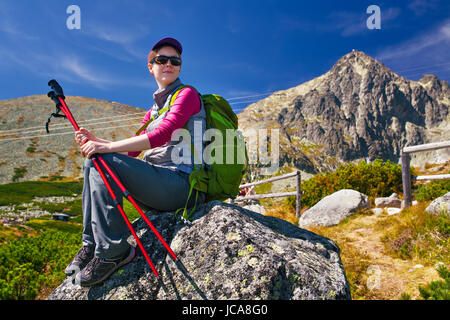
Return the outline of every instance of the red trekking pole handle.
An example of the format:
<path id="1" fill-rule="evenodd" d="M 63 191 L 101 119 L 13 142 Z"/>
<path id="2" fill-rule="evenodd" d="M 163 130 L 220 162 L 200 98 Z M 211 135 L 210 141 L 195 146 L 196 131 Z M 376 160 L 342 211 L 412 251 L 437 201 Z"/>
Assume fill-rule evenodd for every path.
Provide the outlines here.
<path id="1" fill-rule="evenodd" d="M 65 98 L 62 87 L 59 84 L 56 80 L 53 79 L 49 81 L 48 84 L 52 89 L 55 92 L 56 96 L 61 97 L 64 99 L 66 99 Z"/>

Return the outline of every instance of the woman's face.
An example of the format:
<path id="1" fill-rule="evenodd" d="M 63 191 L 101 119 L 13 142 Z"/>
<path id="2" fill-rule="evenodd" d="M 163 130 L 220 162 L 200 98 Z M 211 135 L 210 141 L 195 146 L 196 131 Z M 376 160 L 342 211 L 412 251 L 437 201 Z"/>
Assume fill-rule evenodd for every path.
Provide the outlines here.
<path id="1" fill-rule="evenodd" d="M 150 73 L 154 76 L 157 83 L 160 89 L 168 86 L 177 79 L 181 70 L 181 66 L 173 66 L 169 60 L 166 64 L 162 65 L 157 63 L 153 63 L 148 62 L 148 66 Z M 180 57 L 176 50 L 169 46 L 164 46 L 157 51 L 157 55 L 162 55 L 170 57 L 175 56 Z"/>

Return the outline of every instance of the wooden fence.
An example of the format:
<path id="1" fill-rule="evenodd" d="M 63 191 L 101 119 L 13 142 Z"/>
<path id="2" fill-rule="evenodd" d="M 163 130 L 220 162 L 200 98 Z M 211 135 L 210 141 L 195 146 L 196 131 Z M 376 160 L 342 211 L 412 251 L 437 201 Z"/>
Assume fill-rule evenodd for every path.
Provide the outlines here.
<path id="1" fill-rule="evenodd" d="M 403 148 L 401 156 L 402 174 L 402 179 L 404 198 L 404 208 L 411 206 L 412 199 L 411 186 L 410 163 L 410 153 L 429 151 L 450 147 L 450 141 L 445 141 L 443 142 L 425 144 L 407 147 Z M 415 180 L 437 180 L 450 179 L 450 174 L 444 174 L 440 175 L 429 175 L 419 176 L 415 177 Z"/>
<path id="2" fill-rule="evenodd" d="M 266 183 L 268 183 L 279 180 L 295 177 L 297 178 L 297 182 L 296 191 L 291 192 L 287 192 L 264 194 L 259 194 L 243 196 L 239 196 L 233 201 L 238 201 L 256 199 L 268 198 L 283 197 L 292 196 L 296 196 L 296 214 L 297 218 L 300 217 L 301 199 L 300 200 L 301 190 L 301 175 L 299 170 L 294 172 L 283 175 L 274 177 L 260 181 L 243 184 L 239 186 L 240 189 Z"/>

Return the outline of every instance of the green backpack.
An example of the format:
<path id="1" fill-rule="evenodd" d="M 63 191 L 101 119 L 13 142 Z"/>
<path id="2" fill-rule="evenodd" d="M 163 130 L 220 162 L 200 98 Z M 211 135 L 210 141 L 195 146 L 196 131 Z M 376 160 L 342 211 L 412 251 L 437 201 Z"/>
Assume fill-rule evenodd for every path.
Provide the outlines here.
<path id="1" fill-rule="evenodd" d="M 176 211 L 176 215 L 183 208 L 183 219 L 190 219 L 195 210 L 195 206 L 188 214 L 186 208 L 193 189 L 206 193 L 206 202 L 217 200 L 222 201 L 230 198 L 234 199 L 239 192 L 239 186 L 248 166 L 248 156 L 245 144 L 244 138 L 238 130 L 238 118 L 227 101 L 219 95 L 211 94 L 202 95 L 198 93 L 202 100 L 206 114 L 206 130 L 211 129 L 216 129 L 221 135 L 222 141 L 212 141 L 204 144 L 204 151 L 209 147 L 211 157 L 203 160 L 210 165 L 202 166 L 190 173 L 189 178 L 190 186 L 190 191 L 185 207 Z M 170 105 L 172 105 L 181 89 L 188 86 L 182 86 L 173 94 Z M 219 160 L 212 162 L 207 160 Z M 190 148 L 194 148 L 193 143 Z M 197 191 L 196 198 L 196 203 L 198 193 Z"/>

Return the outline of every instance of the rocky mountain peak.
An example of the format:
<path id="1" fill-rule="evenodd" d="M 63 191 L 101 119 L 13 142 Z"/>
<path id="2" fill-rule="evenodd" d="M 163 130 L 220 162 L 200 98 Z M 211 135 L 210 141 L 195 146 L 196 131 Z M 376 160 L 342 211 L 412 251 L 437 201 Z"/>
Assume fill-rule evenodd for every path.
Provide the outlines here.
<path id="1" fill-rule="evenodd" d="M 442 81 L 433 75 L 426 75 L 418 82 L 406 79 L 398 75 L 380 62 L 361 51 L 354 50 L 339 59 L 328 72 L 296 87 L 276 92 L 267 98 L 249 106 L 239 115 L 240 125 L 244 132 L 248 128 L 279 128 L 282 133 L 280 137 L 280 165 L 294 166 L 298 169 L 313 173 L 324 170 L 331 170 L 343 162 L 361 159 L 382 159 L 398 162 L 403 146 L 413 145 L 449 139 L 449 132 L 445 130 L 449 115 L 450 95 L 447 81 Z"/>
<path id="2" fill-rule="evenodd" d="M 378 61 L 361 51 L 353 50 L 353 51 L 345 55 L 338 60 L 335 64 L 330 71 L 331 74 L 337 72 L 340 76 L 347 71 L 350 70 L 362 77 L 369 76 L 374 76 L 374 73 L 394 73 L 389 69 L 385 65 Z"/>

